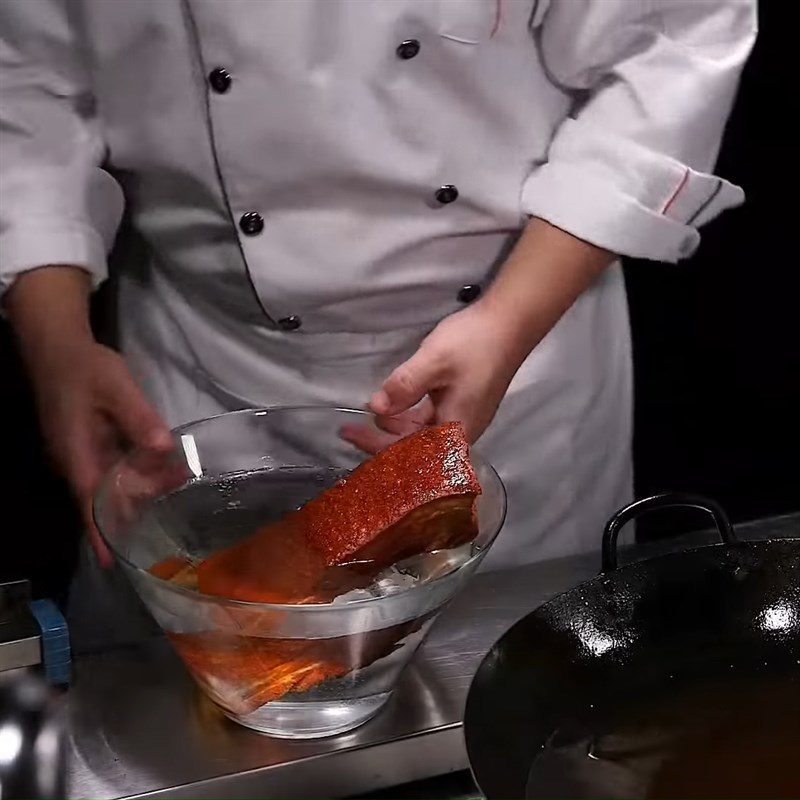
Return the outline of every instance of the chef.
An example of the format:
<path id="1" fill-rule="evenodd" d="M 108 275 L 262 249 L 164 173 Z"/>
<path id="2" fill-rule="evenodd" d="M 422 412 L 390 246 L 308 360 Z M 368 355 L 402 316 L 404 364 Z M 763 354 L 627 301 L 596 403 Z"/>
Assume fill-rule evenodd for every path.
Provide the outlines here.
<path id="1" fill-rule="evenodd" d="M 0 8 L 1 130 L 0 264 L 4 304 L 31 376 L 47 442 L 83 507 L 121 443 L 166 448 L 169 426 L 237 408 L 281 404 L 369 405 L 381 418 L 379 438 L 351 428 L 343 433 L 367 451 L 428 421 L 458 419 L 501 474 L 509 492 L 509 517 L 488 564 L 498 567 L 595 548 L 603 519 L 631 497 L 631 347 L 620 255 L 675 263 L 695 252 L 699 227 L 744 198 L 741 189 L 710 173 L 756 26 L 753 0 L 38 0 L 5 0 Z M 88 321 L 88 295 L 107 275 L 107 257 L 124 214 L 142 249 L 129 247 L 118 277 L 121 356 L 94 341 Z"/>

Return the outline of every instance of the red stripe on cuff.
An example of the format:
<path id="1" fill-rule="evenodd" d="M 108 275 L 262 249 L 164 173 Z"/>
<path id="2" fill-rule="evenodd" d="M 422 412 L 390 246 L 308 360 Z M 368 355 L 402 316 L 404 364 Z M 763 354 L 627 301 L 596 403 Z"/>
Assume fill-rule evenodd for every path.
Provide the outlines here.
<path id="1" fill-rule="evenodd" d="M 687 167 L 679 184 L 671 196 L 667 201 L 660 214 L 665 215 L 687 183 L 690 171 Z"/>

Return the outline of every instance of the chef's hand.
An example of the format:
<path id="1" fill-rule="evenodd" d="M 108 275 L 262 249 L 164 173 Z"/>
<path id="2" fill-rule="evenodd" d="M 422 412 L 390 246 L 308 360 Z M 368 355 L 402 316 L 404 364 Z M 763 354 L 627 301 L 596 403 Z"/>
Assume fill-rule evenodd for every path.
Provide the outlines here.
<path id="1" fill-rule="evenodd" d="M 479 302 L 442 321 L 424 340 L 415 354 L 391 373 L 381 388 L 370 400 L 369 407 L 376 415 L 382 434 L 363 427 L 356 435 L 353 443 L 371 452 L 380 449 L 396 437 L 404 435 L 423 425 L 451 420 L 461 420 L 470 441 L 475 441 L 490 423 L 520 363 L 520 353 L 506 327 L 494 317 L 495 311 L 490 305 Z M 352 430 L 346 430 L 347 438 L 353 442 Z"/>
<path id="2" fill-rule="evenodd" d="M 47 363 L 40 364 L 32 373 L 42 431 L 56 466 L 66 478 L 80 507 L 85 527 L 101 565 L 110 565 L 110 556 L 94 524 L 92 512 L 92 499 L 104 474 L 122 455 L 127 446 L 136 446 L 167 453 L 173 445 L 170 433 L 133 379 L 123 359 L 116 352 L 92 342 L 66 348 Z"/>
<path id="3" fill-rule="evenodd" d="M 134 445 L 160 452 L 168 452 L 172 446 L 171 434 L 136 384 L 122 358 L 115 352 L 97 343 L 92 336 L 88 320 L 88 277 L 81 269 L 70 267 L 47 267 L 22 275 L 9 292 L 6 301 L 12 326 L 18 336 L 21 352 L 32 382 L 43 436 L 57 467 L 67 480 L 78 502 L 90 540 L 101 564 L 109 565 L 111 558 L 94 525 L 92 514 L 92 498 L 104 473 L 121 455 L 126 446 Z"/>
<path id="4" fill-rule="evenodd" d="M 611 253 L 580 240 L 540 219 L 531 220 L 513 251 L 484 296 L 473 305 L 444 319 L 422 343 L 414 355 L 392 372 L 379 391 L 370 399 L 369 407 L 375 414 L 379 432 L 365 426 L 346 426 L 341 435 L 367 452 L 376 452 L 394 440 L 423 425 L 448 421 L 461 421 L 471 442 L 475 441 L 489 425 L 513 377 L 525 359 L 569 307 L 615 257 Z"/>

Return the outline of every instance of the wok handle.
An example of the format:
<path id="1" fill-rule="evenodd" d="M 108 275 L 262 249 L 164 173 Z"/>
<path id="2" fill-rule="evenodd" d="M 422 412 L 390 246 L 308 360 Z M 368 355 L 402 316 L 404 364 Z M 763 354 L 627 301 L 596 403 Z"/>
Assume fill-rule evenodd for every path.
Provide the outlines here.
<path id="1" fill-rule="evenodd" d="M 626 506 L 612 516 L 605 527 L 602 542 L 602 572 L 609 572 L 617 569 L 617 539 L 622 528 L 630 521 L 645 513 L 655 510 L 667 508 L 694 508 L 708 513 L 712 518 L 722 541 L 728 544 L 735 542 L 736 537 L 727 515 L 720 505 L 712 500 L 701 496 L 683 493 L 664 493 L 636 501 Z"/>

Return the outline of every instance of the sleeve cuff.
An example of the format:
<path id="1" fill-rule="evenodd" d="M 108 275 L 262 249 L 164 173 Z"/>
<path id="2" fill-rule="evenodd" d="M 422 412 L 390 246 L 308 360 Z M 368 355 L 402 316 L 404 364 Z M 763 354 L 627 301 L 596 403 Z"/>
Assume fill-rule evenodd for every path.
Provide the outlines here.
<path id="1" fill-rule="evenodd" d="M 745 195 L 740 188 L 720 178 L 694 170 L 673 159 L 618 137 L 610 137 L 580 128 L 574 120 L 556 136 L 548 162 L 534 171 L 522 186 L 521 207 L 525 214 L 541 218 L 581 239 L 620 255 L 674 263 L 691 255 L 701 240 L 697 229 L 724 210 L 742 204 Z"/>
<path id="2" fill-rule="evenodd" d="M 0 235 L 0 294 L 4 294 L 19 274 L 46 265 L 72 265 L 84 268 L 91 276 L 94 289 L 107 277 L 106 247 L 102 236 L 91 227 L 74 224 L 57 229 L 49 229 L 45 226 L 18 226 Z"/>
<path id="3" fill-rule="evenodd" d="M 613 187 L 572 165 L 550 165 L 543 167 L 526 181 L 522 196 L 522 209 L 528 215 L 540 218 L 585 241 L 619 255 L 663 261 L 675 262 L 690 255 L 697 247 L 700 237 L 695 229 L 654 213 L 631 197 L 615 191 Z"/>

